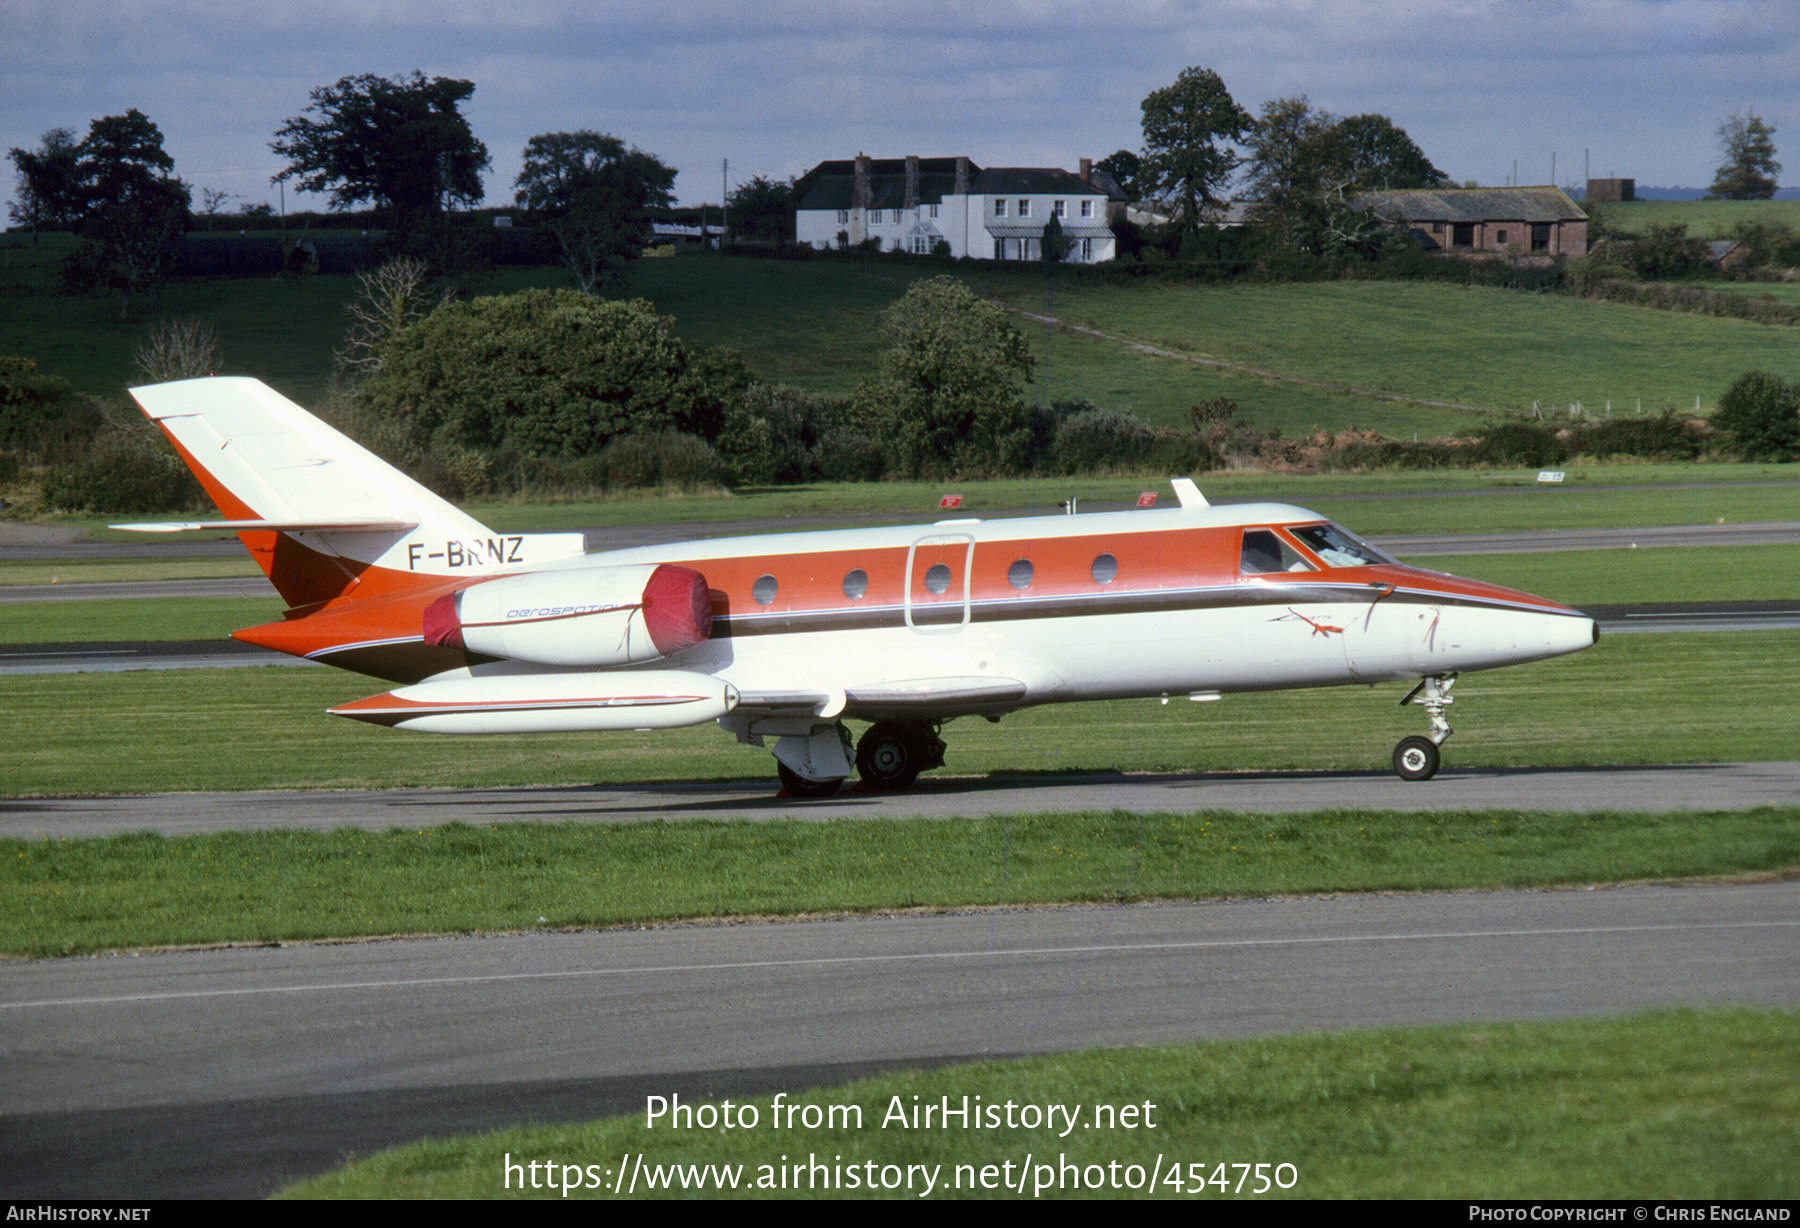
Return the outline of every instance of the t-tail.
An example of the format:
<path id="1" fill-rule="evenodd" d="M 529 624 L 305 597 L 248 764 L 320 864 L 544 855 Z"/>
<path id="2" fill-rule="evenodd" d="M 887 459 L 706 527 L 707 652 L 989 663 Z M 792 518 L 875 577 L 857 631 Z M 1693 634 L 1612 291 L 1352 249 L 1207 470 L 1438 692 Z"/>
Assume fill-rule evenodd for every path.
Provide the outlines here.
<path id="1" fill-rule="evenodd" d="M 146 532 L 235 531 L 289 607 L 283 621 L 234 633 L 240 639 L 383 677 L 407 680 L 459 664 L 428 646 L 397 645 L 379 629 L 394 626 L 391 606 L 427 603 L 479 579 L 582 555 L 583 534 L 497 534 L 254 378 L 214 377 L 135 388 L 130 393 L 171 442 L 226 519 L 114 526 Z"/>

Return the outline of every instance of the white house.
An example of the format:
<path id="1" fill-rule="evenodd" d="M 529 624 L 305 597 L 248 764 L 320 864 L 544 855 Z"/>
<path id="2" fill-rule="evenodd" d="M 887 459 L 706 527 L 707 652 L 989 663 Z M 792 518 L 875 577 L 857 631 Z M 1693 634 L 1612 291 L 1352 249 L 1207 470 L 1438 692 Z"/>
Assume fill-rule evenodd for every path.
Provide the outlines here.
<path id="1" fill-rule="evenodd" d="M 881 249 L 927 255 L 946 242 L 952 256 L 985 259 L 1033 260 L 1041 257 L 1043 231 L 1052 218 L 1058 220 L 1071 262 L 1094 263 L 1113 259 L 1116 253 L 1108 216 L 1109 204 L 1124 202 L 1115 184 L 1084 158 L 1080 175 L 1056 168 L 980 168 L 964 157 L 929 159 L 872 159 L 860 154 L 855 159 L 822 162 L 797 181 L 796 241 L 823 248 L 877 241 Z"/>

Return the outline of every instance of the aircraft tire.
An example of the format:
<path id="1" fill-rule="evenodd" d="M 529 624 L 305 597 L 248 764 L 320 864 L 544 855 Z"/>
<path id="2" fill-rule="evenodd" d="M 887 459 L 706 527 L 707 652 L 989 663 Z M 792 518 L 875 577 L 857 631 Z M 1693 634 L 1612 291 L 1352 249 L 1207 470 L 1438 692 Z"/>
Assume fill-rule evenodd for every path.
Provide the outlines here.
<path id="1" fill-rule="evenodd" d="M 1413 781 L 1429 780 L 1437 773 L 1441 761 L 1439 747 L 1428 738 L 1421 736 L 1411 736 L 1400 741 L 1395 748 L 1392 761 L 1395 772 L 1402 780 Z"/>
<path id="2" fill-rule="evenodd" d="M 859 740 L 856 759 L 859 777 L 870 791 L 897 792 L 909 788 L 925 765 L 926 754 L 925 735 L 929 732 L 903 722 L 885 721 L 872 725 Z"/>
<path id="3" fill-rule="evenodd" d="M 779 761 L 777 763 L 778 775 L 785 790 L 792 798 L 821 798 L 833 796 L 842 784 L 842 779 L 835 779 L 816 781 L 807 779 Z"/>

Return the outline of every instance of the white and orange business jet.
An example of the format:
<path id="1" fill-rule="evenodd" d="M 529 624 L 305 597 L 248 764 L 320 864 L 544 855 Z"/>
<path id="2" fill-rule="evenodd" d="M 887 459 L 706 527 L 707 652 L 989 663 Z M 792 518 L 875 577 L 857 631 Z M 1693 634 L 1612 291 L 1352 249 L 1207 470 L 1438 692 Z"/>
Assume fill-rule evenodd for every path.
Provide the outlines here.
<path id="1" fill-rule="evenodd" d="M 171 440 L 226 520 L 119 526 L 159 532 L 235 530 L 289 606 L 281 620 L 234 632 L 235 638 L 404 685 L 331 712 L 397 728 L 460 734 L 630 730 L 716 723 L 745 743 L 772 746 L 782 782 L 792 796 L 828 796 L 855 770 L 869 789 L 898 790 L 943 761 L 942 725 L 959 716 L 990 718 L 1045 703 L 1181 695 L 1202 701 L 1235 692 L 1409 681 L 1428 718 L 1428 735 L 1403 738 L 1392 755 L 1399 776 L 1422 781 L 1437 772 L 1456 675 L 1576 652 L 1598 639 L 1590 617 L 1544 598 L 1404 565 L 1319 515 L 1279 503 L 1211 507 L 1189 479 L 1174 480 L 1178 508 L 744 537 L 587 553 L 581 533 L 502 535 L 482 525 L 253 378 L 207 378 L 136 388 L 131 393 Z M 871 722 L 853 749 L 845 720 Z"/>

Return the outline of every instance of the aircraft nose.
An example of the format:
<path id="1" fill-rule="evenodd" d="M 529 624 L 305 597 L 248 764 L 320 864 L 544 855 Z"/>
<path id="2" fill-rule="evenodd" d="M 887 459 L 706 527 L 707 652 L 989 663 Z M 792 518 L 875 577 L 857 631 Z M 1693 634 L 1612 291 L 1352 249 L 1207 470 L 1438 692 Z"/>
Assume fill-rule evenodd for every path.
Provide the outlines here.
<path id="1" fill-rule="evenodd" d="M 1528 645 L 1522 635 L 1520 648 L 1541 649 L 1543 656 L 1555 656 L 1579 651 L 1597 643 L 1600 635 L 1598 622 L 1582 614 L 1539 616 L 1535 621 L 1534 634 L 1529 637 L 1533 642 Z"/>

